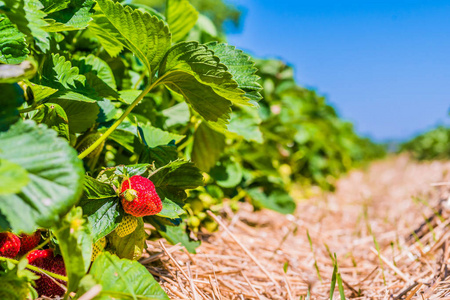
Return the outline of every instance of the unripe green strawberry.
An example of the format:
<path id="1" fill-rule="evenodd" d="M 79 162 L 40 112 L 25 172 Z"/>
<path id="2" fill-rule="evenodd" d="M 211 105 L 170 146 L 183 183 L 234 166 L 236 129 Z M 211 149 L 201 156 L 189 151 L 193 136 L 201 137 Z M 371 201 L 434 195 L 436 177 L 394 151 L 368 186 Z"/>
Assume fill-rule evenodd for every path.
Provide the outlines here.
<path id="1" fill-rule="evenodd" d="M 66 275 L 65 265 L 63 259 L 60 255 L 54 256 L 53 250 L 49 249 L 43 250 L 34 250 L 27 255 L 27 258 L 30 264 L 45 270 L 61 275 Z M 37 274 L 41 277 L 35 281 L 36 285 L 36 290 L 40 296 L 45 296 L 49 297 L 58 296 L 62 296 L 65 294 L 65 290 L 50 277 L 41 273 Z M 63 281 L 57 280 L 61 284 L 66 284 Z"/>
<path id="2" fill-rule="evenodd" d="M 104 237 L 100 239 L 95 243 L 94 242 L 92 254 L 91 261 L 94 261 L 99 254 L 103 251 L 105 247 L 107 242 L 105 237 Z"/>
<path id="3" fill-rule="evenodd" d="M 81 138 L 81 139 L 77 144 L 75 148 L 77 149 L 79 153 L 83 152 L 85 150 L 89 147 L 103 135 L 102 133 L 98 132 L 89 132 Z M 104 140 L 100 145 L 96 147 L 93 151 L 86 156 L 88 158 L 93 158 L 100 154 L 104 146 L 105 142 Z"/>
<path id="4" fill-rule="evenodd" d="M 11 258 L 14 258 L 19 253 L 20 247 L 20 239 L 14 234 L 10 232 L 4 232 L 0 233 L 0 256 Z"/>
<path id="5" fill-rule="evenodd" d="M 138 219 L 135 217 L 130 215 L 126 215 L 128 216 L 123 217 L 122 221 L 116 229 L 116 233 L 119 237 L 123 237 L 128 235 L 135 231 L 136 228 L 138 224 Z"/>
<path id="6" fill-rule="evenodd" d="M 140 217 L 158 214 L 162 209 L 162 204 L 161 200 L 157 194 L 153 183 L 148 178 L 136 175 L 123 181 L 121 188 L 121 202 L 126 213 L 136 217 Z"/>
<path id="7" fill-rule="evenodd" d="M 41 237 L 41 233 L 38 229 L 36 232 L 31 235 L 23 234 L 22 233 L 19 237 L 21 243 L 20 248 L 18 255 L 23 255 L 38 246 Z"/>

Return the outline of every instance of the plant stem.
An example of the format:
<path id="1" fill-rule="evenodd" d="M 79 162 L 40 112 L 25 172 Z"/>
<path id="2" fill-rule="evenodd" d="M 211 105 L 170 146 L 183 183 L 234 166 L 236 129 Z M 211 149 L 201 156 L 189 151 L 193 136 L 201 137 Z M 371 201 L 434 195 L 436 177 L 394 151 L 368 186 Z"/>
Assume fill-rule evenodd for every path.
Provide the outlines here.
<path id="1" fill-rule="evenodd" d="M 69 279 L 65 276 L 54 273 L 37 267 L 29 264 L 25 267 L 27 268 L 34 271 L 45 274 L 56 279 L 58 279 L 67 282 L 68 280 Z M 17 265 L 19 262 L 17 260 L 4 257 L 0 257 L 0 260 L 9 261 Z"/>
<path id="2" fill-rule="evenodd" d="M 104 134 L 89 147 L 84 151 L 78 155 L 78 158 L 83 159 L 98 147 L 102 142 L 108 138 L 108 137 L 122 122 L 134 108 L 145 96 L 148 93 L 155 87 L 161 83 L 165 77 L 172 73 L 168 72 L 160 77 L 154 82 L 146 87 L 132 103 L 125 111 L 121 116 Z"/>
<path id="3" fill-rule="evenodd" d="M 108 137 L 122 122 L 134 108 L 145 96 L 148 92 L 154 88 L 159 82 L 159 80 L 146 87 L 132 103 L 125 111 L 121 116 L 103 135 L 84 151 L 78 155 L 78 158 L 82 159 L 84 158 L 97 148 L 102 142 L 108 138 Z"/>

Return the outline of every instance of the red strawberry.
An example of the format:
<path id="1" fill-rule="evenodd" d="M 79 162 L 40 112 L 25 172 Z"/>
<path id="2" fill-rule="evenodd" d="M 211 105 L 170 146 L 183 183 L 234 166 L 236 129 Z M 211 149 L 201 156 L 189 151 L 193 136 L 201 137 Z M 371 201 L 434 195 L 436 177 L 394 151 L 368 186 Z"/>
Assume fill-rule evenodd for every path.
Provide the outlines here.
<path id="1" fill-rule="evenodd" d="M 1 233 L 0 234 L 0 256 L 2 256 L 10 258 L 14 258 L 18 253 L 20 249 L 20 240 L 15 234 L 8 232 L 3 232 Z"/>
<path id="2" fill-rule="evenodd" d="M 23 234 L 22 233 L 19 237 L 21 242 L 20 248 L 19 255 L 23 255 L 38 246 L 41 237 L 41 233 L 38 229 L 36 232 L 31 235 Z"/>
<path id="3" fill-rule="evenodd" d="M 121 188 L 121 201 L 125 212 L 135 217 L 139 217 L 158 214 L 162 209 L 162 204 L 161 200 L 157 194 L 153 182 L 142 176 L 135 175 L 123 182 Z"/>
<path id="4" fill-rule="evenodd" d="M 66 275 L 65 267 L 63 259 L 60 255 L 54 256 L 53 250 L 49 249 L 43 250 L 34 250 L 27 255 L 27 258 L 30 264 L 45 270 L 61 275 Z M 36 285 L 36 290 L 40 296 L 45 296 L 49 297 L 58 296 L 62 296 L 65 294 L 65 290 L 61 286 L 54 282 L 54 280 L 45 274 L 39 273 L 40 278 L 35 281 Z M 57 280 L 61 284 L 65 284 L 63 281 Z"/>

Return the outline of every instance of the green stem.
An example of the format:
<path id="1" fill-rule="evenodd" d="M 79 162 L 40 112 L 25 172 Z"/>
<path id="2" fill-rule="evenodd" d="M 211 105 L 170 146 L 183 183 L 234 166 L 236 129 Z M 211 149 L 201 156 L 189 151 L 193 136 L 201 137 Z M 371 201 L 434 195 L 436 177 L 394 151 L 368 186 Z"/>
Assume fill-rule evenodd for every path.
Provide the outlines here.
<path id="1" fill-rule="evenodd" d="M 108 138 L 108 137 L 122 122 L 134 108 L 145 96 L 151 90 L 157 85 L 158 85 L 162 78 L 160 78 L 152 84 L 146 87 L 133 102 L 125 111 L 121 116 L 104 134 L 89 147 L 84 151 L 78 155 L 78 158 L 82 159 L 84 158 L 97 148 L 102 142 Z"/>
<path id="2" fill-rule="evenodd" d="M 144 78 L 145 78 L 146 74 L 146 72 L 142 72 L 141 76 L 140 77 L 137 81 L 134 87 L 136 90 L 139 86 L 139 85 Z"/>
<path id="3" fill-rule="evenodd" d="M 36 272 L 43 273 L 51 277 L 67 282 L 68 280 L 69 279 L 65 276 L 54 273 L 37 267 L 29 264 L 25 267 Z M 20 262 L 16 260 L 4 257 L 0 257 L 0 261 L 1 260 L 12 262 L 12 263 L 17 265 Z"/>

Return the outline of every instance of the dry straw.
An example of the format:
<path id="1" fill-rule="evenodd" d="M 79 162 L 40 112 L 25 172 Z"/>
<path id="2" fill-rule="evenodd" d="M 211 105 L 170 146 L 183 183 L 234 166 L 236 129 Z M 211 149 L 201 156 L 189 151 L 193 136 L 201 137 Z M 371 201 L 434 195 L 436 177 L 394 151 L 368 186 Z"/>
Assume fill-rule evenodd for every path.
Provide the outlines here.
<path id="1" fill-rule="evenodd" d="M 243 203 L 240 211 L 235 214 L 225 208 L 221 217 L 209 214 L 220 226 L 219 231 L 214 233 L 199 233 L 202 244 L 195 255 L 187 255 L 180 245 L 170 246 L 162 242 L 148 242 L 148 253 L 141 261 L 158 280 L 172 299 L 208 299 L 212 300 L 239 299 L 307 299 L 308 289 L 312 299 L 329 299 L 333 272 L 333 256 L 336 254 L 346 298 L 363 299 L 450 299 L 450 228 L 449 185 L 431 183 L 445 183 L 450 181 L 450 162 L 416 163 L 404 155 L 373 164 L 367 171 L 354 171 L 338 182 L 337 191 L 333 194 L 321 194 L 314 198 L 301 200 L 301 195 L 294 195 L 300 200 L 295 216 L 285 216 L 266 210 L 255 212 L 249 204 Z M 340 299 L 337 285 L 332 299 Z M 318 279 L 315 262 L 323 280 Z M 311 240 L 311 248 L 306 234 L 308 230 Z M 286 274 L 282 266 L 287 266 Z"/>

